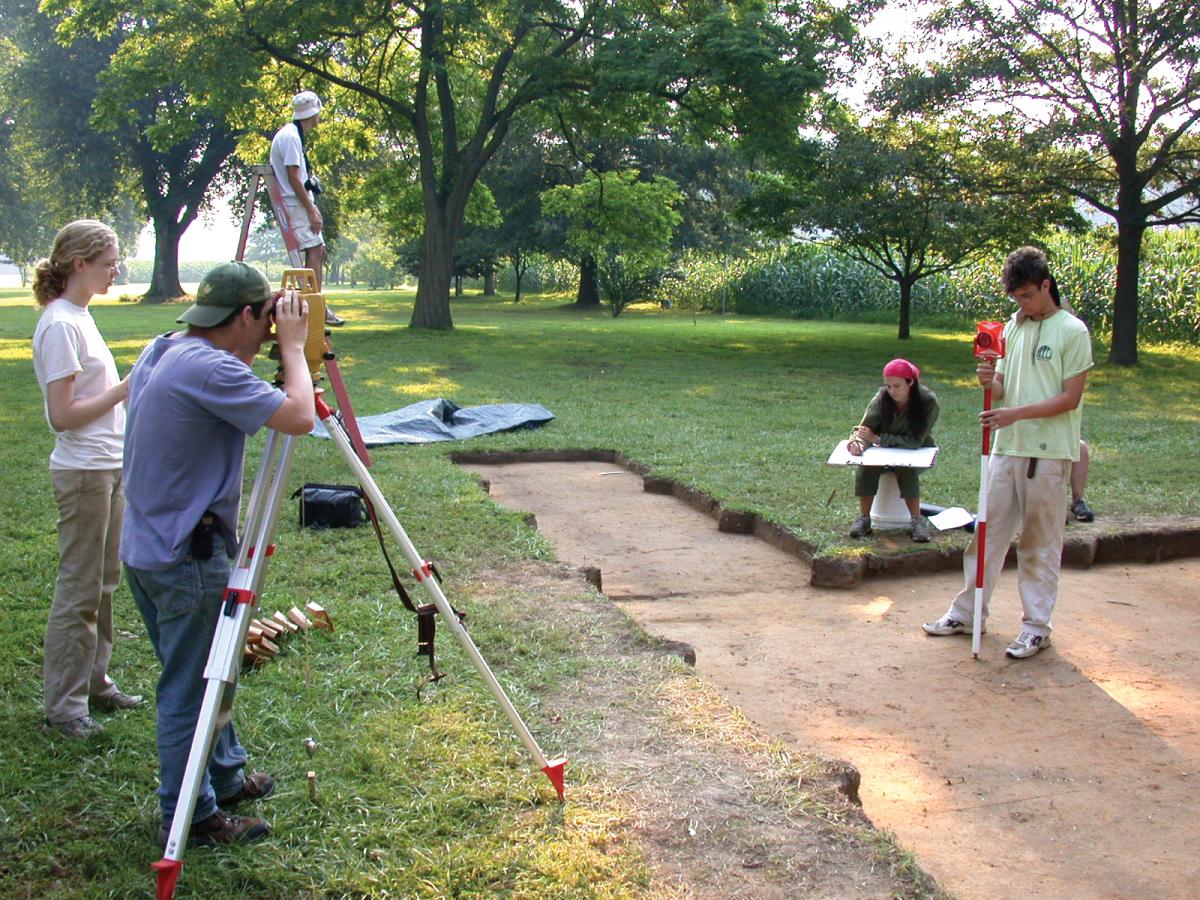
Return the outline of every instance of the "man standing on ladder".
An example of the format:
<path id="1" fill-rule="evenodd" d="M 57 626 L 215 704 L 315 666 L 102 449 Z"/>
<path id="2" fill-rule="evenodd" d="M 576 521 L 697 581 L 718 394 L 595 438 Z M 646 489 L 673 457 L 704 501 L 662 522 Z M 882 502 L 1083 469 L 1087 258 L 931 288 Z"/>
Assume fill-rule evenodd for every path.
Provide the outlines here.
<path id="1" fill-rule="evenodd" d="M 288 223 L 298 242 L 298 249 L 304 253 L 304 265 L 315 273 L 318 293 L 322 288 L 325 247 L 323 235 L 323 217 L 314 200 L 322 191 L 318 177 L 311 172 L 305 146 L 305 138 L 319 123 L 323 104 L 313 91 L 300 91 L 292 99 L 293 118 L 276 132 L 271 143 L 269 160 L 280 190 Z M 344 326 L 343 320 L 326 305 L 326 325 Z"/>
<path id="2" fill-rule="evenodd" d="M 162 823 L 158 840 L 166 846 L 206 688 L 204 672 L 237 548 L 245 440 L 264 426 L 286 434 L 303 435 L 312 429 L 315 417 L 313 384 L 304 353 L 307 330 L 307 302 L 291 291 L 276 299 L 263 273 L 243 262 L 227 262 L 210 270 L 198 287 L 195 302 L 179 319 L 188 330 L 157 337 L 142 353 L 131 374 L 125 439 L 124 474 L 127 503 L 120 553 L 132 593 L 162 667 L 157 687 L 157 735 Z M 217 734 L 197 798 L 189 835 L 189 844 L 248 842 L 262 837 L 270 830 L 261 818 L 236 816 L 225 812 L 237 803 L 269 796 L 274 786 L 269 774 L 244 772 L 247 756 L 229 720 Z M 280 391 L 255 375 L 249 365 L 272 333 L 272 322 L 282 361 L 284 382 Z"/>

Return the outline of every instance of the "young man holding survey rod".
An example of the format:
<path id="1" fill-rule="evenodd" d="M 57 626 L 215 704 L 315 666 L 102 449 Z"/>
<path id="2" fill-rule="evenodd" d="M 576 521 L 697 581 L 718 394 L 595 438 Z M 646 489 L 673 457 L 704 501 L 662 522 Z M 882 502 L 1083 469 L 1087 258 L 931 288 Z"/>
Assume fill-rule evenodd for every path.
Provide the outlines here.
<path id="1" fill-rule="evenodd" d="M 991 387 L 993 400 L 1003 404 L 980 414 L 981 424 L 996 431 L 988 472 L 987 500 L 988 520 L 982 615 L 986 622 L 988 604 L 1012 539 L 1018 534 L 1018 586 L 1023 612 L 1021 632 L 1007 647 L 1006 656 L 1019 659 L 1033 656 L 1050 644 L 1052 611 L 1056 605 L 1065 522 L 1061 507 L 1073 462 L 1079 459 L 1081 403 L 1088 370 L 1093 366 L 1090 339 L 1084 324 L 1054 301 L 1047 256 L 1037 248 L 1023 247 L 1010 254 L 1001 273 L 1005 291 L 1023 312 L 1019 322 L 1015 316 L 1003 329 L 1008 352 L 1001 360 L 981 359 L 976 369 L 980 385 Z M 972 631 L 978 539 L 973 539 L 964 555 L 965 585 L 942 618 L 922 625 L 925 632 L 936 637 Z"/>

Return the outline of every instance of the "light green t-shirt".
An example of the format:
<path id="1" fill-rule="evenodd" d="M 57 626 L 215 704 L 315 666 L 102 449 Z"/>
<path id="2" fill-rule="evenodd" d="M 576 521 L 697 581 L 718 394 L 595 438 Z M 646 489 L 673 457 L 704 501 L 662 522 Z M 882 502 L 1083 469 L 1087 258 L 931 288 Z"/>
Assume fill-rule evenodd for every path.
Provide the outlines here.
<path id="1" fill-rule="evenodd" d="M 1019 406 L 1044 401 L 1061 393 L 1065 381 L 1090 369 L 1093 364 L 1090 338 L 1085 325 L 1077 318 L 1062 309 L 1041 322 L 1026 318 L 1018 324 L 1014 317 L 1005 327 L 1006 355 L 996 366 L 1004 381 L 1004 406 Z M 993 452 L 1003 455 L 1078 461 L 1082 406 L 1081 402 L 1075 409 L 1056 416 L 1022 420 L 996 431 Z"/>

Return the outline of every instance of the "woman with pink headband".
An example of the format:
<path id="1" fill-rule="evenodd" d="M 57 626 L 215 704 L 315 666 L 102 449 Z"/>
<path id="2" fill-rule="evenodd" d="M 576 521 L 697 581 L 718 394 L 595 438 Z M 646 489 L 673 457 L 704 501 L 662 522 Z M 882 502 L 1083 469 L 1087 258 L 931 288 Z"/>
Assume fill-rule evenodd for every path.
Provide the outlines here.
<path id="1" fill-rule="evenodd" d="M 869 404 L 859 425 L 852 430 L 848 445 L 850 454 L 859 456 L 870 446 L 911 449 L 934 445 L 932 429 L 940 412 L 936 396 L 919 383 L 920 370 L 908 360 L 898 358 L 889 362 L 883 369 L 884 385 Z M 912 541 L 921 543 L 930 541 L 929 525 L 920 513 L 919 469 L 899 467 L 857 466 L 855 477 L 855 494 L 859 499 L 860 513 L 851 526 L 849 536 L 859 538 L 872 532 L 870 510 L 879 485 L 880 475 L 887 470 L 895 473 L 900 491 L 911 516 Z"/>

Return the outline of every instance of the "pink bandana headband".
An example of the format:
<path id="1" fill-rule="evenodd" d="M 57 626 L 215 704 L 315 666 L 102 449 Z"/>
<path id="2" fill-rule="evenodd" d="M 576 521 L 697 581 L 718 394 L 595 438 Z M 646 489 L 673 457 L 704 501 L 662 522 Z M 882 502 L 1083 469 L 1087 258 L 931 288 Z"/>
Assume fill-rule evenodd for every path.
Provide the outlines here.
<path id="1" fill-rule="evenodd" d="M 896 377 L 908 380 L 918 379 L 920 372 L 919 368 L 903 358 L 892 359 L 884 368 L 883 371 L 883 377 Z"/>

